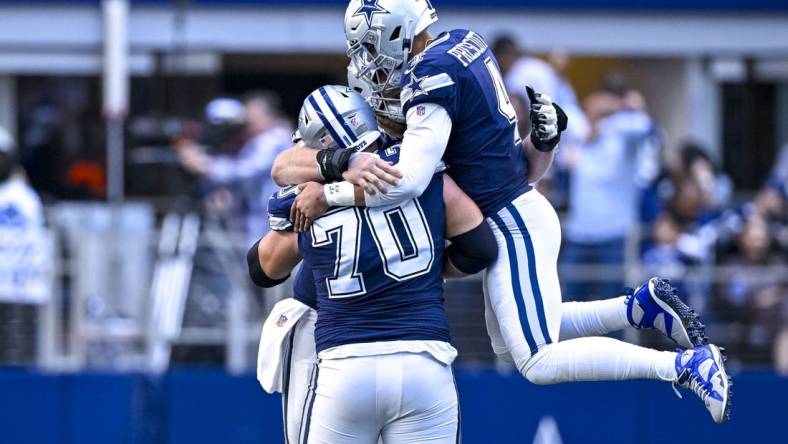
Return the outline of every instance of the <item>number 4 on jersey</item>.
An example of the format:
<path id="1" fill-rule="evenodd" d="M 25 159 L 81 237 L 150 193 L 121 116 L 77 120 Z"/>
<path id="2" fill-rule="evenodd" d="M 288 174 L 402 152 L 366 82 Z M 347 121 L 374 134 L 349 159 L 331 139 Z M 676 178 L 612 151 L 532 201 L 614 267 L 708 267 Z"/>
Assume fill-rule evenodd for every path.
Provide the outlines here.
<path id="1" fill-rule="evenodd" d="M 517 115 L 506 90 L 501 74 L 496 64 L 492 58 L 488 57 L 483 61 L 491 77 L 495 90 L 498 106 L 498 110 L 500 114 L 507 118 L 509 122 L 515 124 L 514 135 L 515 143 L 519 143 L 521 140 L 517 126 Z"/>

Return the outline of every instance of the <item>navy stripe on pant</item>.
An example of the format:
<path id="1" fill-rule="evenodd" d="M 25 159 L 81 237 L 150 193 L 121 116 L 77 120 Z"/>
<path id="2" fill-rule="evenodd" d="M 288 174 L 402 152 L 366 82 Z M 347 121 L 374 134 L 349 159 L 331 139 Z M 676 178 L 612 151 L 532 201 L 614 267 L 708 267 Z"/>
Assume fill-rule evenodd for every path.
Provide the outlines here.
<path id="1" fill-rule="evenodd" d="M 520 325 L 530 350 L 531 355 L 536 353 L 538 349 L 530 328 L 521 287 L 519 275 L 518 259 L 514 240 L 506 225 L 498 214 L 491 216 L 491 218 L 504 236 L 507 247 L 508 259 L 514 296 L 518 311 Z"/>
<path id="2" fill-rule="evenodd" d="M 285 438 L 285 444 L 289 444 L 288 425 L 288 399 L 290 379 L 290 375 L 292 363 L 292 355 L 294 335 L 296 327 L 294 325 L 289 335 L 289 342 L 286 356 L 284 372 L 283 391 L 282 395 L 283 403 L 283 418 Z"/>
<path id="3" fill-rule="evenodd" d="M 319 362 L 315 365 L 315 369 L 314 371 L 310 389 L 311 399 L 310 399 L 308 408 L 305 413 L 305 417 L 306 421 L 305 426 L 303 430 L 303 436 L 301 440 L 301 444 L 307 444 L 308 442 L 311 420 L 312 412 L 316 396 L 316 391 L 318 382 L 319 370 Z"/>
<path id="4" fill-rule="evenodd" d="M 530 282 L 536 308 L 539 325 L 544 339 L 547 344 L 552 343 L 547 324 L 543 300 L 539 284 L 533 243 L 528 230 L 524 222 L 517 209 L 514 205 L 510 204 L 506 206 L 521 233 L 525 244 L 528 264 Z"/>

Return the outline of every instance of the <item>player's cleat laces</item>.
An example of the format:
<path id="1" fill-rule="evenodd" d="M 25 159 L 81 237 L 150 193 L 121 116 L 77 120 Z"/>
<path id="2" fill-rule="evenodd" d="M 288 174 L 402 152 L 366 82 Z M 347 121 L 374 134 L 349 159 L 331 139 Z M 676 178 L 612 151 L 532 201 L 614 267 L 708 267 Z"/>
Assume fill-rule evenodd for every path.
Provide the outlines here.
<path id="1" fill-rule="evenodd" d="M 699 346 L 679 352 L 676 358 L 676 366 L 677 378 L 673 384 L 673 388 L 679 398 L 683 397 L 677 387 L 684 387 L 695 393 L 704 403 L 716 423 L 721 423 L 730 418 L 732 380 L 727 374 L 724 364 L 726 359 L 720 348 L 710 345 Z"/>
<path id="2" fill-rule="evenodd" d="M 706 344 L 708 340 L 706 336 L 705 327 L 699 315 L 679 298 L 676 290 L 667 279 L 653 277 L 635 290 L 629 289 L 627 296 L 627 316 L 631 325 L 638 329 L 657 329 L 684 349 Z"/>

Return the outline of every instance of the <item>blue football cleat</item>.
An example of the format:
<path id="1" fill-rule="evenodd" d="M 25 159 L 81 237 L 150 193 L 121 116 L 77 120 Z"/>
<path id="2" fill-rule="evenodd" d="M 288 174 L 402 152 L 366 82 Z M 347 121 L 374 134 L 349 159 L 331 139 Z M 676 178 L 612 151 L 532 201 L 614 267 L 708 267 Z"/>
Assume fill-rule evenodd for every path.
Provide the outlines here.
<path id="1" fill-rule="evenodd" d="M 676 386 L 684 387 L 696 393 L 704 402 L 706 407 L 716 423 L 721 423 L 730 418 L 731 396 L 731 390 L 732 382 L 726 371 L 724 364 L 725 358 L 721 350 L 717 346 L 710 344 L 692 348 L 679 352 L 675 360 L 677 379 L 674 383 L 674 390 L 681 399 L 681 395 Z"/>
<path id="2" fill-rule="evenodd" d="M 637 329 L 655 329 L 660 331 L 683 348 L 690 348 L 708 343 L 705 332 L 705 326 L 698 315 L 679 298 L 675 289 L 670 284 L 668 280 L 653 277 L 636 289 L 627 298 L 627 316 L 630 324 Z"/>

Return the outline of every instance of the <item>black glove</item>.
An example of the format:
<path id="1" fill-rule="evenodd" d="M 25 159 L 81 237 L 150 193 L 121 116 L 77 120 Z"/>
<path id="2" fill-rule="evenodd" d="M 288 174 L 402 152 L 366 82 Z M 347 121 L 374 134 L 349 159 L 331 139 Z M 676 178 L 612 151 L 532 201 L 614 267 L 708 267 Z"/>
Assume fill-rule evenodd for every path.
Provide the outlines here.
<path id="1" fill-rule="evenodd" d="M 342 173 L 347 170 L 349 161 L 351 156 L 355 151 L 350 149 L 323 149 L 318 151 L 317 158 L 318 167 L 321 175 L 327 182 L 343 180 Z"/>
<path id="2" fill-rule="evenodd" d="M 550 152 L 556 147 L 560 140 L 560 134 L 567 129 L 568 118 L 560 106 L 552 102 L 549 96 L 538 93 L 530 86 L 526 86 L 527 93 L 530 103 L 530 111 L 529 116 L 531 124 L 531 131 L 530 138 L 535 148 L 540 151 L 545 152 Z"/>

